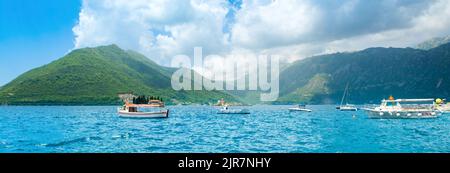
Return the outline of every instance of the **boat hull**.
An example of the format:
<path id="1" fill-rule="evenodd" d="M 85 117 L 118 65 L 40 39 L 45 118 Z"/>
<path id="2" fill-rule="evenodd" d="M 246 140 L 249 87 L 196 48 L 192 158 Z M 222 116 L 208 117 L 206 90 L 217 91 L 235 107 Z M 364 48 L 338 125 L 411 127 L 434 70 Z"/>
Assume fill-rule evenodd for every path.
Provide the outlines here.
<path id="1" fill-rule="evenodd" d="M 385 111 L 369 110 L 365 110 L 369 118 L 374 119 L 417 119 L 432 118 L 436 118 L 441 114 L 436 112 L 430 111 L 404 111 L 398 112 L 400 111 L 395 111 L 389 112 Z"/>
<path id="2" fill-rule="evenodd" d="M 245 109 L 241 110 L 242 109 L 239 109 L 235 110 L 220 110 L 216 113 L 219 114 L 250 114 L 250 111 L 249 111 Z"/>
<path id="3" fill-rule="evenodd" d="M 441 111 L 439 112 L 443 115 L 450 115 L 450 111 Z"/>
<path id="4" fill-rule="evenodd" d="M 289 108 L 287 109 L 291 112 L 311 112 L 313 111 L 309 109 L 299 108 Z"/>
<path id="5" fill-rule="evenodd" d="M 119 117 L 124 118 L 135 118 L 139 119 L 154 118 L 168 118 L 169 114 L 169 110 L 165 110 L 167 111 L 155 112 L 135 112 L 119 111 Z"/>
<path id="6" fill-rule="evenodd" d="M 342 111 L 356 111 L 359 109 L 352 107 L 353 108 L 340 107 L 339 110 Z"/>

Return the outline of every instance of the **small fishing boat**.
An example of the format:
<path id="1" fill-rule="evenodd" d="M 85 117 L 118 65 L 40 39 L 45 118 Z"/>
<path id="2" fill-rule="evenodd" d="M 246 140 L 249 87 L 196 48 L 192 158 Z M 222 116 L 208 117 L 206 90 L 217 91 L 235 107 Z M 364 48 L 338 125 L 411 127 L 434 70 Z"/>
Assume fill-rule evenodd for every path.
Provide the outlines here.
<path id="1" fill-rule="evenodd" d="M 161 107 L 149 104 L 132 104 L 126 103 L 123 107 L 119 107 L 118 110 L 119 117 L 126 118 L 168 118 L 169 114 L 169 110 L 168 109 L 156 111 L 146 112 L 137 110 L 140 108 L 144 108 Z"/>
<path id="2" fill-rule="evenodd" d="M 292 112 L 295 111 L 310 112 L 312 112 L 312 110 L 306 108 L 306 105 L 300 104 L 298 105 L 297 106 L 297 107 L 292 108 L 288 108 L 288 110 Z"/>
<path id="3" fill-rule="evenodd" d="M 369 118 L 386 119 L 390 119 L 413 118 L 437 118 L 442 113 L 434 108 L 433 103 L 434 99 L 395 99 L 391 96 L 388 100 L 383 99 L 380 106 L 372 108 L 364 108 L 363 110 L 367 112 Z M 426 102 L 432 102 L 428 104 L 423 104 Z"/>
<path id="4" fill-rule="evenodd" d="M 348 94 L 348 88 L 349 84 L 347 82 L 346 88 L 345 88 L 343 96 L 341 100 L 340 106 L 338 106 L 335 108 L 341 111 L 357 111 L 358 109 L 354 105 L 346 103 L 347 104 L 343 105 L 345 99 Z"/>
<path id="5" fill-rule="evenodd" d="M 228 106 L 225 106 L 216 113 L 218 114 L 250 114 L 250 111 L 247 109 L 229 109 Z"/>

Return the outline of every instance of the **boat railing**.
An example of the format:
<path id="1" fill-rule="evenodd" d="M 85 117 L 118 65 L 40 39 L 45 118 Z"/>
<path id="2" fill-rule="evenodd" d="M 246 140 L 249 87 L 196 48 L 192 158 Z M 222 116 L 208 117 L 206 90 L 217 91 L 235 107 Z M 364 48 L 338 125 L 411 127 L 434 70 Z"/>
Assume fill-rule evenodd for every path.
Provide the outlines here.
<path id="1" fill-rule="evenodd" d="M 408 102 L 434 102 L 434 99 L 398 99 L 394 100 L 382 100 L 382 102 L 389 103 L 393 103 Z"/>

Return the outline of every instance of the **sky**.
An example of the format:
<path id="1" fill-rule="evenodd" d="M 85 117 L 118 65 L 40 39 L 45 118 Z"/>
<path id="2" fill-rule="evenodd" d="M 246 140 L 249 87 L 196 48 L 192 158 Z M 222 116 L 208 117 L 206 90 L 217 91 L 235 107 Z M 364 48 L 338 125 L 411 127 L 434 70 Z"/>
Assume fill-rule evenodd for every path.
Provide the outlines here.
<path id="1" fill-rule="evenodd" d="M 23 73 L 34 68 L 47 64 L 61 57 L 74 47 L 74 34 L 71 29 L 77 24 L 78 16 L 81 6 L 81 1 L 72 0 L 68 1 L 54 0 L 41 0 L 37 1 L 31 0 L 0 0 L 0 87 Z"/>
<path id="2" fill-rule="evenodd" d="M 153 0 L 90 0 L 76 1 L 42 0 L 38 2 L 30 0 L 0 0 L 0 85 L 5 84 L 27 70 L 46 64 L 62 56 L 73 49 L 111 44 L 116 44 L 125 49 L 131 49 L 140 52 L 161 65 L 169 65 L 172 57 L 179 54 L 192 56 L 194 47 L 202 47 L 203 55 L 216 54 L 232 59 L 234 54 L 276 54 L 290 62 L 315 55 L 338 52 L 361 50 L 370 47 L 409 47 L 431 38 L 450 35 L 450 0 L 343 0 L 339 1 L 321 0 Z M 206 58 L 205 63 L 221 63 Z"/>

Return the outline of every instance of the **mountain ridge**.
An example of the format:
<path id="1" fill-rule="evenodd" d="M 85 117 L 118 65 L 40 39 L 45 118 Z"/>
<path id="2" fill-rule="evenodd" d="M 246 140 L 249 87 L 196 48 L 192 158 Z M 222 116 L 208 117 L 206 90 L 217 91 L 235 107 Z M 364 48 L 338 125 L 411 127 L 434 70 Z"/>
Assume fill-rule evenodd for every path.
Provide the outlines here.
<path id="1" fill-rule="evenodd" d="M 450 65 L 450 43 L 428 50 L 422 50 L 410 48 L 370 48 L 355 52 L 347 53 L 339 53 L 317 56 L 294 62 L 285 70 L 280 75 L 280 91 L 281 97 L 279 102 L 297 102 L 326 103 L 333 104 L 337 103 L 342 94 L 345 87 L 346 83 L 350 83 L 350 99 L 357 103 L 376 103 L 380 100 L 391 95 L 404 98 L 413 97 L 450 97 L 450 72 L 448 69 Z M 332 77 L 326 82 L 329 89 L 329 93 L 318 94 L 310 99 L 301 99 L 301 96 L 310 93 L 300 92 L 295 92 L 300 88 L 308 83 L 314 75 L 323 73 Z M 287 76 L 298 76 L 294 79 Z"/>
<path id="2" fill-rule="evenodd" d="M 224 93 L 217 91 L 176 91 L 171 89 L 170 77 L 172 72 L 177 70 L 173 68 L 160 66 L 143 55 L 133 51 L 126 51 L 121 49 L 116 45 L 110 45 L 91 48 L 85 48 L 74 50 L 61 58 L 43 66 L 31 70 L 21 75 L 0 89 L 0 103 L 7 104 L 42 104 L 46 105 L 59 104 L 76 105 L 81 104 L 85 105 L 116 104 L 120 103 L 116 93 L 127 92 L 133 92 L 137 94 L 142 94 L 160 96 L 168 103 L 181 103 L 186 102 L 209 103 L 214 102 L 221 98 L 226 98 L 230 100 L 236 100 L 236 98 Z"/>
<path id="3" fill-rule="evenodd" d="M 228 101 L 235 101 L 253 104 L 258 104 L 260 91 L 175 91 L 171 88 L 170 77 L 176 68 L 160 66 L 143 55 L 133 51 L 120 49 L 117 45 L 108 45 L 74 50 L 63 57 L 48 64 L 28 71 L 0 88 L 0 104 L 64 104 L 75 105 L 118 104 L 117 93 L 131 91 L 137 94 L 143 94 L 160 96 L 169 103 L 196 103 L 211 104 L 223 97 Z M 353 103 L 378 103 L 380 99 L 393 95 L 397 98 L 426 97 L 450 97 L 450 42 L 429 50 L 425 50 L 410 48 L 388 48 L 376 47 L 354 52 L 338 53 L 315 56 L 296 61 L 284 67 L 280 74 L 280 96 L 278 101 L 266 103 L 278 104 L 303 102 L 314 104 L 335 104 L 339 102 L 346 84 L 350 84 L 348 100 Z M 192 69 L 191 75 L 199 75 Z"/>

